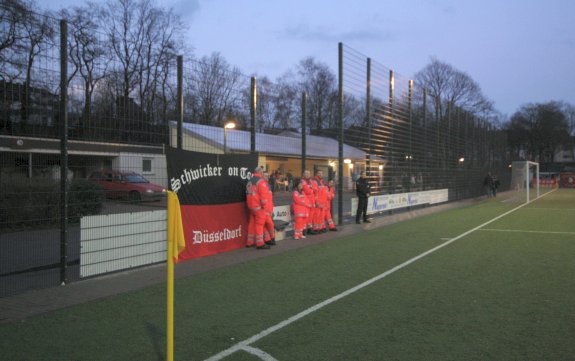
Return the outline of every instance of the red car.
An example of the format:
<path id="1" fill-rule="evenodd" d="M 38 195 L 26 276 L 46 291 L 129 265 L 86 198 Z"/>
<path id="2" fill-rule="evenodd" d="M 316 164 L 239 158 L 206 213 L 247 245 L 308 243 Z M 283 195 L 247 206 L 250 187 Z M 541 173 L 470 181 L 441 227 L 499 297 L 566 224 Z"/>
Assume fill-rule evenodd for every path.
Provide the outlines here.
<path id="1" fill-rule="evenodd" d="M 159 185 L 151 183 L 141 175 L 133 172 L 128 172 L 109 170 L 93 172 L 89 177 L 89 179 L 99 184 L 106 192 L 107 198 L 123 198 L 131 201 L 152 200 L 159 200 L 166 196 L 166 189 Z"/>

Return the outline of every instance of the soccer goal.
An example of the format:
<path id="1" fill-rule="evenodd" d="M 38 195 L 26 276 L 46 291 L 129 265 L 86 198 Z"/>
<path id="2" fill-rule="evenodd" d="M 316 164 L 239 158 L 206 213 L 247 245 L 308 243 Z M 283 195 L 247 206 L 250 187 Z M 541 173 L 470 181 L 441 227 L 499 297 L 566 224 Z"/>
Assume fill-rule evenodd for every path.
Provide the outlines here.
<path id="1" fill-rule="evenodd" d="M 514 161 L 512 164 L 512 173 L 510 189 L 515 191 L 518 193 L 516 198 L 519 201 L 529 202 L 533 195 L 536 199 L 540 195 L 539 186 L 539 163 L 528 161 Z"/>

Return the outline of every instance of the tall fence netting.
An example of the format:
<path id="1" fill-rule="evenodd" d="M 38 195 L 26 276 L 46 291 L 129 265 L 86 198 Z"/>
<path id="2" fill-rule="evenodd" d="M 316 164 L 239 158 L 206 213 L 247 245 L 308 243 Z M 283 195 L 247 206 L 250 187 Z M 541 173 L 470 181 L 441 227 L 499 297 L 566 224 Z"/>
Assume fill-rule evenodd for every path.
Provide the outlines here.
<path id="1" fill-rule="evenodd" d="M 481 195 L 483 175 L 489 170 L 498 172 L 502 184 L 510 184 L 505 178 L 507 162 L 504 137 L 483 118 L 456 107 L 440 117 L 434 109 L 434 102 L 420 85 L 347 46 L 343 46 L 342 79 L 310 60 L 300 68 L 323 79 L 321 91 L 300 77 L 294 81 L 249 77 L 218 58 L 186 59 L 177 56 L 177 47 L 147 48 L 135 62 L 126 62 L 118 50 L 133 43 L 118 43 L 112 29 L 103 30 L 88 22 L 69 22 L 36 13 L 15 13 L 2 3 L 0 10 L 3 38 L 0 59 L 0 297 L 44 287 L 50 287 L 95 275 L 119 270 L 118 263 L 130 268 L 164 260 L 165 198 L 163 192 L 168 186 L 164 149 L 171 146 L 206 153 L 260 153 L 260 164 L 269 172 L 276 205 L 290 205 L 294 178 L 301 176 L 303 169 L 322 170 L 325 178 L 339 180 L 339 165 L 343 169 L 333 212 L 341 224 L 350 213 L 355 181 L 360 173 L 365 170 L 375 196 L 447 188 L 450 201 Z M 66 87 L 67 103 L 62 113 L 61 83 Z M 337 81 L 342 81 L 343 94 L 338 94 Z M 64 58 L 66 77 L 60 70 Z M 339 107 L 343 109 L 340 129 Z M 138 187 L 125 188 L 134 181 Z M 61 53 L 61 44 L 66 44 L 66 51 Z"/>
<path id="2" fill-rule="evenodd" d="M 388 194 L 445 188 L 449 189 L 449 200 L 462 199 L 481 195 L 483 177 L 489 171 L 495 171 L 506 177 L 508 163 L 505 138 L 485 120 L 461 108 L 449 109 L 443 117 L 434 110 L 434 103 L 444 100 L 431 98 L 421 86 L 413 81 L 347 46 L 343 46 L 344 142 L 355 146 L 366 152 L 365 162 L 348 166 L 343 170 L 349 173 L 353 179 L 364 170 L 376 194 Z"/>

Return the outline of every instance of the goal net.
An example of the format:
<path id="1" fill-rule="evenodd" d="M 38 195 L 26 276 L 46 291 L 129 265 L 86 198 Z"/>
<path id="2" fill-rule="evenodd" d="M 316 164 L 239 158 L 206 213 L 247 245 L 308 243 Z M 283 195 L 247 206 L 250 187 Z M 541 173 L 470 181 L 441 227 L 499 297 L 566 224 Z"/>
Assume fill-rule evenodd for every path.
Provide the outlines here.
<path id="1" fill-rule="evenodd" d="M 512 164 L 512 172 L 510 190 L 515 191 L 516 193 L 513 199 L 519 202 L 528 202 L 540 196 L 539 189 L 539 163 L 528 161 L 514 161 Z"/>

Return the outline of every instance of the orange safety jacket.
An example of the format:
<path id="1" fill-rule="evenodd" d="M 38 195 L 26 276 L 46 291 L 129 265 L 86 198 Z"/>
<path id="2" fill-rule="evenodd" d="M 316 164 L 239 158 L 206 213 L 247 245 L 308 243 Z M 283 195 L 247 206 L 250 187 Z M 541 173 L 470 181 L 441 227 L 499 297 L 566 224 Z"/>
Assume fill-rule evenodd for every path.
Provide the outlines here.
<path id="1" fill-rule="evenodd" d="M 314 176 L 313 182 L 317 191 L 314 189 L 316 196 L 316 205 L 320 207 L 325 207 L 328 201 L 328 192 L 327 188 L 324 184 L 322 179 L 316 176 L 315 178 Z"/>
<path id="2" fill-rule="evenodd" d="M 260 173 L 254 173 L 252 177 L 248 182 L 246 186 L 246 203 L 248 208 L 252 211 L 257 211 L 265 208 L 268 201 L 268 197 L 269 188 L 267 183 L 262 177 Z"/>
<path id="3" fill-rule="evenodd" d="M 274 205 L 273 200 L 273 193 L 270 188 L 269 185 L 269 184 L 266 180 L 266 182 L 268 189 L 265 199 L 266 199 L 266 201 L 264 205 L 264 208 L 268 214 L 269 212 L 270 216 L 273 212 Z"/>
<path id="4" fill-rule="evenodd" d="M 304 194 L 306 199 L 307 207 L 311 208 L 315 207 L 315 199 L 312 182 L 308 179 L 302 178 L 303 187 L 302 190 Z"/>
<path id="5" fill-rule="evenodd" d="M 329 208 L 331 202 L 335 197 L 335 187 L 327 187 L 328 191 L 327 192 L 327 204 Z"/>
<path id="6" fill-rule="evenodd" d="M 313 177 L 310 181 L 309 179 L 310 186 L 313 192 L 312 202 L 312 207 L 317 207 L 318 205 L 318 186 L 314 178 Z"/>
<path id="7" fill-rule="evenodd" d="M 294 190 L 293 193 L 292 197 L 293 205 L 293 216 L 296 217 L 306 217 L 307 215 L 307 207 L 308 209 L 306 197 L 304 193 L 300 193 L 298 190 Z"/>

